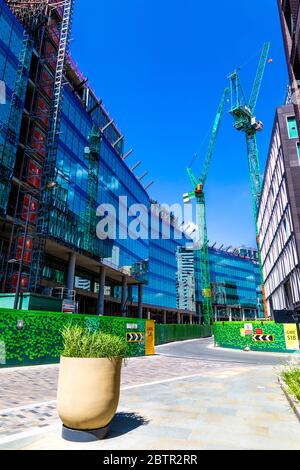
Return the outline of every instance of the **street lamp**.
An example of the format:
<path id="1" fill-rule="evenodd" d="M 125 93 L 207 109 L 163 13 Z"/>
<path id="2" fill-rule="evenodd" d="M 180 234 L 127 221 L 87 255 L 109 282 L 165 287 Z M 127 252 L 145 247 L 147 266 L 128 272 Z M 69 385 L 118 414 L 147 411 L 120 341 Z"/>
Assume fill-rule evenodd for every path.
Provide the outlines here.
<path id="1" fill-rule="evenodd" d="M 14 302 L 14 309 L 17 310 L 19 309 L 19 299 L 21 287 L 21 281 L 22 273 L 24 262 L 24 256 L 25 252 L 28 233 L 29 227 L 30 217 L 32 212 L 31 207 L 32 209 L 32 204 L 33 198 L 30 194 L 29 199 L 29 205 L 27 213 L 26 221 L 21 254 L 20 262 L 19 266 L 18 277 Z M 50 182 L 40 189 L 40 193 L 46 189 L 47 189 L 51 190 L 58 186 L 56 181 L 51 181 L 53 182 Z M 10 264 L 11 263 L 15 262 L 15 260 L 10 260 Z"/>

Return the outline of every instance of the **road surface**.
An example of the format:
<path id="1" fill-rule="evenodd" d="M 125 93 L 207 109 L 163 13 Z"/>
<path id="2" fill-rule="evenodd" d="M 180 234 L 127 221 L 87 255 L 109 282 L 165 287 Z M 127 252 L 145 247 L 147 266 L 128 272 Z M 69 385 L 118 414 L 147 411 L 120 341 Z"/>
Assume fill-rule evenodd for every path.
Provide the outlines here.
<path id="1" fill-rule="evenodd" d="M 288 354 L 272 353 L 248 352 L 237 350 L 233 350 L 221 348 L 215 348 L 212 338 L 210 338 L 197 341 L 190 341 L 179 343 L 172 343 L 157 347 L 156 352 L 160 354 L 167 355 L 174 357 L 191 358 L 201 361 L 206 361 L 230 363 L 256 365 L 271 365 L 275 366 L 286 362 L 292 356 Z M 300 358 L 299 353 L 296 357 Z"/>

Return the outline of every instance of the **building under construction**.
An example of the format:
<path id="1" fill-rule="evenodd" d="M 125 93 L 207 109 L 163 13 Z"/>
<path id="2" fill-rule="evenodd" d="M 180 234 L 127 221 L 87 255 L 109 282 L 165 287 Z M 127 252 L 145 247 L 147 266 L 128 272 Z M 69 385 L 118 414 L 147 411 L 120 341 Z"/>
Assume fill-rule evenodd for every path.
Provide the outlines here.
<path id="1" fill-rule="evenodd" d="M 150 240 L 100 240 L 96 235 L 96 210 L 100 204 L 109 203 L 117 207 L 120 195 L 128 197 L 128 206 L 138 203 L 150 207 L 147 187 L 142 184 L 143 176 L 138 177 L 134 172 L 138 165 L 130 168 L 126 165 L 129 152 L 124 151 L 124 137 L 106 111 L 101 100 L 97 96 L 70 56 L 69 45 L 73 13 L 73 0 L 16 1 L 0 0 L 0 79 L 6 91 L 6 99 L 0 107 L 0 249 L 2 295 L 17 292 L 59 297 L 71 312 L 76 306 L 81 313 L 118 314 L 137 316 L 156 315 L 158 320 L 182 321 L 184 313 L 191 320 L 195 312 L 184 312 L 176 309 L 176 247 L 185 241 L 164 240 L 160 247 Z M 159 261 L 165 265 L 163 269 L 156 268 Z M 162 254 L 171 261 L 164 263 Z M 143 304 L 143 292 L 147 302 Z"/>
<path id="2" fill-rule="evenodd" d="M 259 318 L 264 318 L 263 305 L 260 278 L 260 270 L 257 250 L 244 247 L 239 248 L 225 247 L 223 245 L 218 249 L 215 244 L 208 247 L 209 265 L 211 280 L 212 303 L 213 309 L 213 316 L 216 321 L 234 321 L 253 320 Z M 191 245 L 184 248 L 178 248 L 179 265 L 180 269 L 178 273 L 178 306 L 183 307 L 192 303 L 196 304 L 196 310 L 201 312 L 201 305 L 203 300 L 202 293 L 202 285 L 199 264 L 199 250 L 195 250 Z"/>

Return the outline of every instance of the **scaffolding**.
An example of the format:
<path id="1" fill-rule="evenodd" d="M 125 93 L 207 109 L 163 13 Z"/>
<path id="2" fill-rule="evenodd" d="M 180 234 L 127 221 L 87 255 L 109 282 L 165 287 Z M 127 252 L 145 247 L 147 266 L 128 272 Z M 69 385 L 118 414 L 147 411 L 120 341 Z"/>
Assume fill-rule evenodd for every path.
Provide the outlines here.
<path id="1" fill-rule="evenodd" d="M 60 126 L 60 118 L 64 84 L 64 75 L 69 43 L 73 11 L 74 0 L 64 0 L 60 1 L 50 0 L 5 0 L 10 9 L 23 25 L 26 31 L 27 40 L 34 46 L 38 54 L 38 62 L 41 68 L 40 74 L 36 76 L 36 111 L 30 108 L 28 118 L 33 125 L 30 133 L 28 124 L 22 167 L 25 161 L 30 163 L 32 173 L 25 178 L 28 192 L 24 194 L 22 211 L 24 211 L 25 199 L 34 192 L 37 204 L 35 217 L 31 227 L 31 234 L 33 238 L 33 245 L 30 257 L 30 266 L 26 266 L 29 281 L 25 283 L 30 291 L 38 291 L 43 272 L 46 240 L 51 213 L 55 212 L 55 217 L 66 218 L 67 204 L 67 191 L 57 185 L 53 186 L 57 178 L 56 168 L 57 143 Z M 8 259 L 16 253 L 18 241 L 22 235 L 23 225 L 22 220 L 18 220 L 19 200 L 21 192 L 19 187 L 16 204 L 16 209 L 8 255 Z M 9 269 L 9 286 L 15 274 L 14 269 L 16 265 L 12 264 Z M 24 96 L 28 85 L 28 78 L 23 80 Z M 19 114 L 21 118 L 23 110 L 20 106 Z M 16 138 L 15 157 L 18 143 Z"/>
<path id="2" fill-rule="evenodd" d="M 2 152 L 0 156 L 0 214 L 6 215 L 9 194 L 11 186 L 11 182 L 15 165 L 18 142 L 21 124 L 21 119 L 24 103 L 33 46 L 32 42 L 28 34 L 25 31 L 19 57 L 14 90 L 11 99 L 9 116 L 6 124 L 1 124 L 1 131 L 4 135 L 5 139 Z"/>
<path id="3" fill-rule="evenodd" d="M 68 204 L 68 193 L 71 183 L 68 177 L 58 174 L 57 163 L 57 156 L 64 87 L 67 79 L 66 64 L 71 61 L 68 50 L 73 13 L 74 0 L 52 1 L 18 1 L 6 0 L 7 4 L 24 26 L 30 36 L 35 53 L 31 63 L 30 74 L 32 82 L 28 85 L 26 99 L 26 113 L 23 114 L 24 140 L 22 147 L 23 158 L 21 164 L 20 176 L 15 182 L 18 188 L 13 226 L 7 259 L 15 259 L 16 263 L 10 265 L 4 278 L 9 280 L 8 286 L 12 289 L 16 279 L 16 265 L 18 261 L 20 241 L 24 242 L 24 210 L 26 198 L 34 196 L 36 205 L 34 220 L 30 221 L 29 236 L 25 242 L 30 248 L 30 253 L 25 252 L 24 272 L 21 280 L 22 288 L 39 293 L 42 289 L 42 280 L 45 270 L 46 240 L 50 239 L 69 248 L 74 249 L 98 260 L 111 255 L 112 243 L 99 240 L 96 235 L 96 217 L 100 164 L 100 147 L 102 132 L 97 125 L 93 126 L 89 138 L 89 146 L 85 154 L 88 168 L 88 179 L 86 203 L 85 208 L 79 215 L 72 211 Z M 35 88 L 30 98 L 30 86 Z M 24 80 L 25 94 L 28 80 Z M 20 123 L 23 109 L 19 111 Z"/>
<path id="4" fill-rule="evenodd" d="M 56 161 L 60 120 L 64 86 L 63 82 L 68 53 L 69 44 L 73 13 L 74 0 L 66 0 L 58 3 L 51 2 L 54 8 L 62 8 L 61 15 L 60 36 L 58 46 L 55 73 L 53 81 L 51 107 L 49 123 L 49 128 L 47 133 L 46 150 L 42 171 L 42 188 L 40 194 L 38 215 L 36 229 L 36 234 L 30 277 L 30 290 L 35 291 L 39 290 L 41 278 L 43 274 L 46 239 L 49 224 L 50 208 L 55 206 L 55 201 L 59 204 L 67 202 L 65 194 L 61 197 L 63 189 L 53 192 L 51 187 L 52 183 L 56 181 Z M 65 212 L 64 206 L 61 212 Z"/>
<path id="5" fill-rule="evenodd" d="M 24 25 L 26 29 L 32 33 L 38 29 L 42 26 L 47 24 L 52 10 L 58 10 L 64 8 L 66 2 L 64 0 L 60 1 L 52 0 L 43 0 L 39 1 L 35 0 L 5 0 L 8 5 L 10 9 L 23 25 Z"/>

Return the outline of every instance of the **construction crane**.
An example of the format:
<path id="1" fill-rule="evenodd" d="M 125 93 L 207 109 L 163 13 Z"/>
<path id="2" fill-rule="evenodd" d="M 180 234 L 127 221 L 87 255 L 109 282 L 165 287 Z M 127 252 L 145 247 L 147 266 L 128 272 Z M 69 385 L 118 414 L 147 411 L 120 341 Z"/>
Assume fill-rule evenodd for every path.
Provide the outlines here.
<path id="1" fill-rule="evenodd" d="M 256 236 L 261 272 L 262 290 L 265 318 L 268 320 L 265 291 L 261 258 L 261 251 L 257 221 L 262 190 L 262 177 L 260 171 L 259 158 L 256 134 L 263 130 L 263 123 L 257 120 L 255 116 L 256 106 L 260 91 L 267 62 L 271 63 L 273 59 L 268 59 L 270 47 L 270 43 L 266 42 L 263 47 L 256 75 L 249 102 L 246 101 L 245 95 L 242 87 L 238 68 L 229 76 L 231 93 L 231 106 L 230 113 L 234 119 L 234 126 L 237 131 L 244 132 L 246 136 L 246 140 L 249 166 L 253 209 L 256 231 Z"/>
<path id="2" fill-rule="evenodd" d="M 226 88 L 223 93 L 222 97 L 215 119 L 206 156 L 202 173 L 199 178 L 195 177 L 191 168 L 186 168 L 193 187 L 193 191 L 183 195 L 185 205 L 195 199 L 197 204 L 197 220 L 199 235 L 199 257 L 200 279 L 202 298 L 202 320 L 204 325 L 210 325 L 212 321 L 213 317 L 212 296 L 210 276 L 207 227 L 206 218 L 205 195 L 204 190 L 214 150 L 227 96 L 229 92 L 229 88 Z"/>

